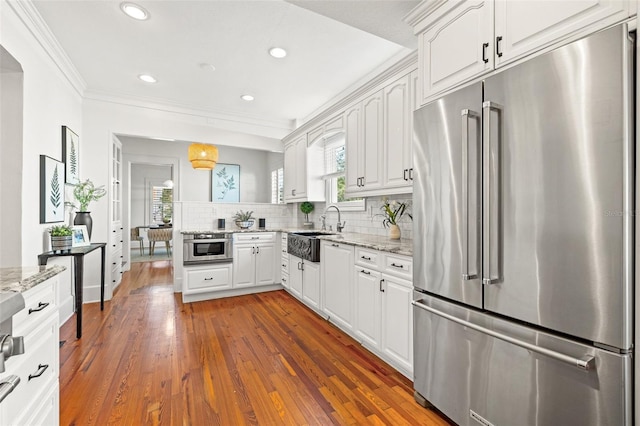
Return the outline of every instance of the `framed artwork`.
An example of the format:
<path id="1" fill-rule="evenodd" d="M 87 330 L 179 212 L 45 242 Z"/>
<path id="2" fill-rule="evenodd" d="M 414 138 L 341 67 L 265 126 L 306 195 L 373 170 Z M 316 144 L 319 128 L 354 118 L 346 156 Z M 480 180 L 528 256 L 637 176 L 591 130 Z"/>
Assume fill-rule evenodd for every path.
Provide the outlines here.
<path id="1" fill-rule="evenodd" d="M 225 203 L 238 203 L 240 200 L 240 166 L 232 164 L 222 164 L 218 163 L 211 172 L 212 184 L 212 202 Z"/>
<path id="2" fill-rule="evenodd" d="M 66 126 L 62 126 L 62 157 L 65 164 L 65 183 L 74 185 L 78 184 L 80 180 L 79 175 L 79 136 Z"/>
<path id="3" fill-rule="evenodd" d="M 73 225 L 72 228 L 72 247 L 79 247 L 86 246 L 90 245 L 90 240 L 88 235 L 88 231 L 86 225 Z"/>
<path id="4" fill-rule="evenodd" d="M 45 155 L 40 155 L 40 223 L 52 223 L 64 221 L 64 205 L 65 201 L 64 186 L 64 165 L 63 163 Z"/>

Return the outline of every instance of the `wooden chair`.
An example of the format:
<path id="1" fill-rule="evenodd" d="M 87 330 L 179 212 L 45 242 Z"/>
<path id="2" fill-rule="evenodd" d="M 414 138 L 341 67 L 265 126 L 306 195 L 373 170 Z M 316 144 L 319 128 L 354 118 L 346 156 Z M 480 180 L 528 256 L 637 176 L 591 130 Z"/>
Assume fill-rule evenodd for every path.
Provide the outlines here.
<path id="1" fill-rule="evenodd" d="M 156 229 L 152 228 L 147 231 L 147 236 L 149 240 L 149 255 L 154 256 L 155 242 L 160 241 L 164 241 L 169 257 L 171 254 L 171 249 L 170 242 L 172 238 L 173 228 L 160 228 Z"/>
<path id="2" fill-rule="evenodd" d="M 144 239 L 140 234 L 140 228 L 138 227 L 134 227 L 136 228 L 131 228 L 131 242 L 136 241 L 138 241 L 140 246 L 140 254 L 144 255 Z"/>

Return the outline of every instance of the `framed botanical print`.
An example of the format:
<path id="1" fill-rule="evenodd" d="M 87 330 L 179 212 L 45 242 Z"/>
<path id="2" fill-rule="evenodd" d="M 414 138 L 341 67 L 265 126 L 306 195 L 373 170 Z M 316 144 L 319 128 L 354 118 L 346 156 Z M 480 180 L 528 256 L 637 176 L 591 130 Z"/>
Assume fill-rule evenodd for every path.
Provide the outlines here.
<path id="1" fill-rule="evenodd" d="M 45 155 L 40 155 L 40 223 L 52 223 L 64 221 L 64 206 L 65 202 L 64 185 L 64 165 L 63 163 Z"/>
<path id="2" fill-rule="evenodd" d="M 80 180 L 79 175 L 79 136 L 66 126 L 62 126 L 62 157 L 65 164 L 65 183 L 74 185 L 78 184 Z"/>
<path id="3" fill-rule="evenodd" d="M 212 184 L 212 197 L 211 201 L 215 203 L 236 203 L 240 201 L 240 166 L 232 164 L 222 164 L 218 163 L 211 172 Z"/>

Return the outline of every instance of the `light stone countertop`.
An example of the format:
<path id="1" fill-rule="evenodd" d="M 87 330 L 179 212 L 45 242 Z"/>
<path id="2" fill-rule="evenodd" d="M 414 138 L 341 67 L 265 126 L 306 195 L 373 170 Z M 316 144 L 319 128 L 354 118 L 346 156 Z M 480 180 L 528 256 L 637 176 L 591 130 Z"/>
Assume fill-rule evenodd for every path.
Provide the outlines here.
<path id="1" fill-rule="evenodd" d="M 409 256 L 413 256 L 413 241 L 409 239 L 392 240 L 385 236 L 355 233 L 334 233 L 327 231 L 322 231 L 315 229 L 287 228 L 269 228 L 265 229 L 249 229 L 245 230 L 239 229 L 211 230 L 182 230 L 180 234 L 221 233 L 268 232 L 284 232 L 288 233 L 297 232 L 326 232 L 326 235 L 317 236 L 319 239 L 341 243 L 402 255 Z"/>
<path id="2" fill-rule="evenodd" d="M 49 265 L 47 266 L 13 267 L 0 268 L 0 292 L 5 292 L 22 293 L 34 287 L 48 279 L 66 270 L 66 267 L 59 265 Z"/>

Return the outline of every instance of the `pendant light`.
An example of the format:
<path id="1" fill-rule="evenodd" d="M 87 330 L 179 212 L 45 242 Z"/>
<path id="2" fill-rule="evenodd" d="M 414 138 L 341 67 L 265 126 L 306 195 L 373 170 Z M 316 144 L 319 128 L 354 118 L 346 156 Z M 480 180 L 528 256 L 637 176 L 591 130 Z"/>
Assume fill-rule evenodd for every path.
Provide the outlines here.
<path id="1" fill-rule="evenodd" d="M 189 160 L 192 164 L 192 167 L 197 170 L 212 170 L 215 166 L 218 159 L 218 150 L 216 146 L 200 143 L 193 143 L 189 146 L 188 153 Z"/>

